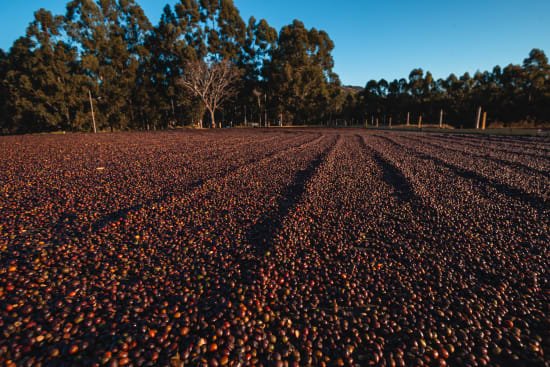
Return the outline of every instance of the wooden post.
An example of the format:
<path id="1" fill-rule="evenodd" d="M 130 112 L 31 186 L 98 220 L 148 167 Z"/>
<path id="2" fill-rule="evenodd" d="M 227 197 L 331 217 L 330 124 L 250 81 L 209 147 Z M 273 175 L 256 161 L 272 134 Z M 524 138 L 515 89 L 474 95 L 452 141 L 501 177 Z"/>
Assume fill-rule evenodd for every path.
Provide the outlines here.
<path id="1" fill-rule="evenodd" d="M 258 120 L 259 126 L 260 127 L 262 127 L 262 119 L 261 104 L 261 100 L 260 98 L 261 94 L 257 94 L 258 110 L 258 116 L 259 122 Z M 258 91 L 254 90 L 255 93 Z"/>
<path id="2" fill-rule="evenodd" d="M 486 128 L 486 122 L 487 116 L 487 112 L 483 112 L 482 125 L 482 130 L 485 130 Z"/>
<path id="3" fill-rule="evenodd" d="M 419 116 L 418 124 L 418 128 L 422 128 L 422 115 Z"/>
<path id="4" fill-rule="evenodd" d="M 389 126 L 391 129 L 392 125 L 392 116 L 390 116 L 389 119 Z"/>
<path id="5" fill-rule="evenodd" d="M 410 112 L 407 112 L 407 116 L 406 125 L 409 126 L 410 124 Z"/>
<path id="6" fill-rule="evenodd" d="M 379 127 L 379 120 L 380 119 L 376 118 L 376 127 Z"/>
<path id="7" fill-rule="evenodd" d="M 89 90 L 89 101 L 91 110 L 91 114 L 92 118 L 93 126 L 94 133 L 97 133 L 97 131 L 95 117 L 93 105 L 91 90 Z"/>
<path id="8" fill-rule="evenodd" d="M 440 112 L 440 116 L 439 127 L 442 128 L 443 126 L 443 109 L 441 109 Z"/>
<path id="9" fill-rule="evenodd" d="M 479 129 L 480 127 L 480 121 L 482 110 L 481 105 L 478 109 L 476 121 L 476 129 Z"/>
<path id="10" fill-rule="evenodd" d="M 265 93 L 264 96 L 264 104 L 265 120 L 264 118 L 265 122 L 266 127 L 269 127 L 267 116 L 267 93 Z"/>

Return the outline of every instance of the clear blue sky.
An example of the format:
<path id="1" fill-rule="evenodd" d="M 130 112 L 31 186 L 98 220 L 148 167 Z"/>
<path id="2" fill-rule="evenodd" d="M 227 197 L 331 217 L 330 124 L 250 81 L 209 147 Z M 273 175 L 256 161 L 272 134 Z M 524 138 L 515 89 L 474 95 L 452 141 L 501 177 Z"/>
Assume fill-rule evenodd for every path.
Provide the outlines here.
<path id="1" fill-rule="evenodd" d="M 445 77 L 452 72 L 459 74 L 489 69 L 498 64 L 521 63 L 531 49 L 537 47 L 550 54 L 550 0 L 339 0 L 234 0 L 245 20 L 252 15 L 259 19 L 264 18 L 277 29 L 295 19 L 301 19 L 307 26 L 326 30 L 336 44 L 334 55 L 336 65 L 335 69 L 344 83 L 364 86 L 369 79 L 389 79 L 407 77 L 411 69 L 418 67 L 431 71 L 436 78 Z M 67 0 L 0 0 L 0 48 L 7 50 L 18 36 L 23 35 L 27 25 L 32 19 L 34 10 L 44 7 L 58 14 L 63 14 Z M 164 3 L 176 3 L 178 0 L 138 0 L 153 23 L 157 23 Z"/>

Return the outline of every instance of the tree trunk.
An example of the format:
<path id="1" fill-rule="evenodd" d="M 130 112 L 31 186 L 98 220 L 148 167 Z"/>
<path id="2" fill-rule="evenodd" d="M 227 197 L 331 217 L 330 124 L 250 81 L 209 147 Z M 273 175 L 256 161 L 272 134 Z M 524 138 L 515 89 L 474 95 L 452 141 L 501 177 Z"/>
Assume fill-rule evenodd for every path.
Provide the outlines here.
<path id="1" fill-rule="evenodd" d="M 130 108 L 130 122 L 131 126 L 135 126 L 135 121 L 134 108 L 131 98 L 129 102 Z"/>
<path id="2" fill-rule="evenodd" d="M 211 118 L 211 128 L 216 128 L 215 117 L 215 111 L 216 110 L 208 108 L 210 109 L 207 110 L 209 110 Z"/>
<path id="3" fill-rule="evenodd" d="M 70 112 L 67 108 L 65 108 L 65 112 L 66 126 L 67 129 L 71 130 L 73 127 L 71 123 Z"/>
<path id="4" fill-rule="evenodd" d="M 175 107 L 174 104 L 173 97 L 171 97 L 171 101 L 172 115 L 174 122 L 176 119 Z"/>
<path id="5" fill-rule="evenodd" d="M 93 127 L 94 134 L 95 133 L 97 133 L 97 131 L 95 117 L 93 106 L 93 104 L 91 92 L 92 91 L 88 90 L 89 100 L 91 112 Z"/>

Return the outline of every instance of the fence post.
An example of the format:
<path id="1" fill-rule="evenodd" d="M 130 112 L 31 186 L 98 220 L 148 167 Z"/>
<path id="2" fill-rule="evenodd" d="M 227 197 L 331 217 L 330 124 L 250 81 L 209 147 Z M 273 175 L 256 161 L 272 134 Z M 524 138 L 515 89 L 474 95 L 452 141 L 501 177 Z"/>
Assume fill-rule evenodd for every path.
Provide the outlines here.
<path id="1" fill-rule="evenodd" d="M 479 129 L 480 127 L 480 121 L 482 110 L 481 105 L 478 109 L 476 121 L 476 129 Z"/>
<path id="2" fill-rule="evenodd" d="M 443 126 L 443 109 L 441 109 L 440 112 L 440 116 L 439 127 L 442 128 Z"/>

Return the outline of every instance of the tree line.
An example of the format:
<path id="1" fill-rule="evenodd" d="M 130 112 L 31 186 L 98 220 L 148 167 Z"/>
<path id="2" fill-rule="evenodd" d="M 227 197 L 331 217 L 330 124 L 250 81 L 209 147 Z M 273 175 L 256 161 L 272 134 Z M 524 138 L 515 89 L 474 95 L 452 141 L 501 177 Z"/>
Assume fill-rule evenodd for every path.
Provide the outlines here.
<path id="1" fill-rule="evenodd" d="M 182 0 L 174 6 L 165 5 L 159 23 L 153 26 L 136 0 L 72 0 L 67 5 L 65 15 L 55 15 L 45 9 L 38 10 L 23 36 L 16 40 L 8 53 L 0 49 L 0 131 L 4 133 L 51 131 L 136 130 L 161 129 L 188 124 L 210 126 L 246 124 L 251 122 L 261 125 L 311 124 L 334 125 L 345 121 L 350 124 L 404 122 L 407 114 L 411 119 L 422 115 L 426 121 L 434 121 L 442 109 L 445 114 L 445 122 L 457 126 L 471 126 L 476 108 L 482 105 L 493 121 L 550 121 L 550 68 L 543 50 L 533 49 L 522 65 L 510 65 L 502 69 L 497 66 L 492 71 L 435 80 L 430 73 L 417 68 L 411 72 L 408 79 L 369 81 L 364 88 L 343 87 L 335 71 L 332 54 L 334 43 L 325 31 L 305 27 L 301 21 L 296 20 L 277 31 L 265 20 L 252 17 L 245 23 L 232 0 Z"/>
<path id="2" fill-rule="evenodd" d="M 412 70 L 407 78 L 397 79 L 390 82 L 383 80 L 370 80 L 361 92 L 348 96 L 343 110 L 346 120 L 358 121 L 365 120 L 372 124 L 408 123 L 415 124 L 420 120 L 435 124 L 441 121 L 453 126 L 470 128 L 476 125 L 476 111 L 481 107 L 490 117 L 491 121 L 500 123 L 523 122 L 550 123 L 550 68 L 547 57 L 541 49 L 532 49 L 521 65 L 511 64 L 503 68 L 496 66 L 490 71 L 478 71 L 472 76 L 467 72 L 458 78 L 454 73 L 444 79 L 435 79 L 429 71 L 425 72 L 420 68 Z"/>

